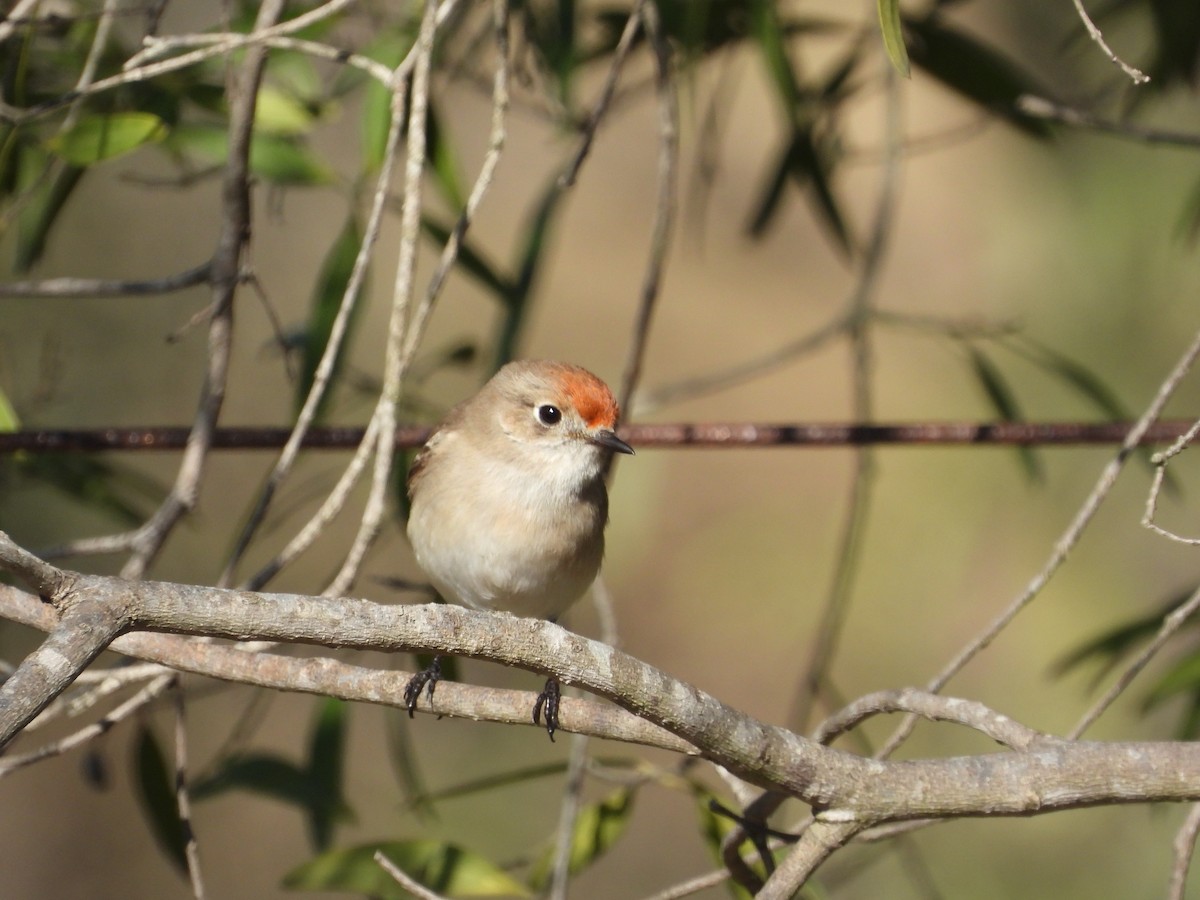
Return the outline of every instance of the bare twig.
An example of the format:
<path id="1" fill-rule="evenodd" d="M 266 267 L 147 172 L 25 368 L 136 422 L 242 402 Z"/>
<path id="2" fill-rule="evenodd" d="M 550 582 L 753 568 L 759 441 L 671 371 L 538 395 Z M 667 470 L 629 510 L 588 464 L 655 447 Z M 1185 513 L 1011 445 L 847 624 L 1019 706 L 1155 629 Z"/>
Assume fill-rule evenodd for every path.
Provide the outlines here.
<path id="1" fill-rule="evenodd" d="M 171 492 L 153 516 L 132 534 L 131 555 L 121 570 L 125 578 L 141 578 L 179 520 L 194 507 L 197 498 L 214 429 L 223 404 L 229 369 L 233 324 L 233 300 L 241 275 L 241 258 L 250 234 L 251 211 L 249 181 L 249 158 L 258 90 L 266 62 L 266 49 L 251 44 L 230 95 L 228 156 L 222 183 L 223 219 L 211 263 L 210 281 L 213 292 L 213 312 L 209 328 L 207 366 L 194 424 Z M 267 29 L 282 15 L 284 0 L 265 0 L 258 10 L 254 29 Z"/>
<path id="2" fill-rule="evenodd" d="M 1126 74 L 1136 86 L 1150 81 L 1150 77 L 1136 68 L 1124 62 L 1107 44 L 1098 28 L 1088 14 L 1081 0 L 1073 0 L 1075 8 L 1091 39 L 1102 51 L 1109 60 Z"/>
<path id="3" fill-rule="evenodd" d="M 1153 145 L 1167 145 L 1193 148 L 1200 147 L 1200 134 L 1150 128 L 1127 122 L 1118 122 L 1102 119 L 1086 111 L 1064 105 L 1045 98 L 1023 94 L 1016 102 L 1017 109 L 1026 116 L 1059 123 L 1079 128 L 1084 128 Z"/>
<path id="4" fill-rule="evenodd" d="M 1154 638 L 1125 668 L 1110 688 L 1081 718 L 1068 735 L 1068 739 L 1077 739 L 1108 709 L 1166 644 L 1186 623 L 1200 606 L 1200 587 L 1186 600 L 1167 615 Z"/>
<path id="5" fill-rule="evenodd" d="M 1042 568 L 996 618 L 926 685 L 927 690 L 936 693 L 992 642 L 1023 609 L 1035 599 L 1064 562 L 1109 494 L 1125 464 L 1200 355 L 1200 332 L 1198 332 L 1163 382 L 1146 410 L 1130 430 L 1117 453 L 1102 470 L 1096 483 L 1078 511 L 1054 546 L 1050 556 Z M 879 754 L 885 757 L 901 744 L 915 726 L 915 719 L 911 716 L 896 731 Z"/>
<path id="6" fill-rule="evenodd" d="M 1200 831 L 1200 805 L 1194 805 L 1177 833 L 1173 843 L 1173 862 L 1167 896 L 1168 900 L 1185 900 L 1188 873 L 1194 853 L 1197 836 Z"/>
<path id="7" fill-rule="evenodd" d="M 862 822 L 840 821 L 836 818 L 819 816 L 803 832 L 797 844 L 755 896 L 757 900 L 791 900 L 796 892 L 829 856 L 854 838 L 863 828 Z"/>
<path id="8" fill-rule="evenodd" d="M 832 826 L 851 824 L 857 830 L 894 819 L 1044 814 L 1055 810 L 1117 803 L 1200 800 L 1200 745 L 1186 742 L 1049 742 L 1024 752 L 890 762 L 864 758 L 822 746 L 737 711 L 708 694 L 606 645 L 572 634 L 549 622 L 475 611 L 453 605 L 389 606 L 362 600 L 248 592 L 63 572 L 50 602 L 65 609 L 58 626 L 44 646 L 55 644 L 60 656 L 32 655 L 49 677 L 40 682 L 20 676 L 32 668 L 28 659 L 0 689 L 0 740 L 9 737 L 70 682 L 72 672 L 122 630 L 167 632 L 251 640 L 330 644 L 349 649 L 428 652 L 485 659 L 556 677 L 610 700 L 700 748 L 704 757 L 759 787 L 783 792 L 822 809 L 817 822 Z M 43 565 L 30 567 L 6 535 L 0 534 L 0 566 L 20 576 L 41 579 Z M 74 654 L 65 636 L 76 629 L 84 635 L 76 643 L 86 651 Z M 807 839 L 823 847 L 824 836 Z"/>
<path id="9" fill-rule="evenodd" d="M 184 833 L 186 863 L 189 880 L 195 900 L 204 900 L 205 892 L 200 863 L 198 842 L 193 825 L 188 784 L 188 766 L 186 716 L 186 706 L 182 688 L 176 678 L 172 686 L 174 705 L 175 790 L 178 818 Z"/>
<path id="10" fill-rule="evenodd" d="M 205 283 L 210 278 L 211 264 L 207 262 L 177 274 L 154 279 L 122 280 L 91 279 L 67 277 L 35 281 L 0 283 L 0 297 L 13 297 L 61 299 L 143 296 L 169 293 Z"/>
<path id="11" fill-rule="evenodd" d="M 1176 542 L 1191 545 L 1200 544 L 1200 538 L 1188 538 L 1159 526 L 1154 522 L 1157 511 L 1157 504 L 1165 478 L 1167 467 L 1171 460 L 1189 446 L 1200 432 L 1200 421 L 1198 421 L 1166 449 L 1151 458 L 1155 468 L 1151 486 L 1148 492 L 1145 508 L 1141 524 L 1155 533 Z"/>
<path id="12" fill-rule="evenodd" d="M 619 396 L 621 410 L 630 408 L 639 383 L 649 337 L 651 321 L 659 297 L 674 225 L 677 203 L 678 129 L 678 104 L 675 91 L 670 47 L 663 32 L 658 9 L 653 3 L 637 3 L 633 15 L 640 15 L 655 55 L 659 121 L 658 187 L 649 259 L 641 287 L 640 298 Z"/>
<path id="13" fill-rule="evenodd" d="M 951 722 L 975 729 L 1001 744 L 1015 750 L 1026 750 L 1040 743 L 1056 739 L 1001 714 L 976 701 L 942 696 L 911 688 L 872 693 L 860 698 L 822 723 L 812 736 L 818 742 L 828 744 L 838 736 L 873 716 L 886 713 L 905 712 L 934 721 Z"/>
<path id="14" fill-rule="evenodd" d="M 612 56 L 612 61 L 595 105 L 582 126 L 582 139 L 574 157 L 557 181 L 560 188 L 567 188 L 574 184 L 581 166 L 591 149 L 598 128 L 611 102 L 621 70 L 643 22 L 641 11 L 647 0 L 636 0 Z"/>
<path id="15" fill-rule="evenodd" d="M 0 779 L 19 769 L 40 761 L 69 752 L 108 732 L 113 726 L 125 720 L 159 698 L 175 677 L 172 673 L 160 676 L 97 720 L 60 739 L 25 754 L 11 754 L 0 757 Z"/>
<path id="16" fill-rule="evenodd" d="M 384 363 L 383 385 L 372 418 L 378 425 L 371 485 L 355 537 L 341 567 L 325 590 L 327 596 L 338 596 L 346 593 L 354 582 L 367 552 L 381 529 L 394 458 L 393 450 L 396 415 L 405 367 L 402 352 L 408 327 L 408 317 L 416 279 L 416 257 L 420 231 L 423 182 L 426 154 L 426 131 L 433 49 L 439 8 L 451 5 L 426 0 L 415 48 L 416 54 L 409 97 L 403 204 L 400 223 L 401 234 Z M 393 106 L 393 117 L 402 112 Z"/>
<path id="17" fill-rule="evenodd" d="M 381 851 L 377 850 L 373 856 L 374 861 L 384 869 L 393 880 L 403 889 L 421 900 L 448 900 L 443 896 L 433 891 L 416 881 L 395 864 Z"/>

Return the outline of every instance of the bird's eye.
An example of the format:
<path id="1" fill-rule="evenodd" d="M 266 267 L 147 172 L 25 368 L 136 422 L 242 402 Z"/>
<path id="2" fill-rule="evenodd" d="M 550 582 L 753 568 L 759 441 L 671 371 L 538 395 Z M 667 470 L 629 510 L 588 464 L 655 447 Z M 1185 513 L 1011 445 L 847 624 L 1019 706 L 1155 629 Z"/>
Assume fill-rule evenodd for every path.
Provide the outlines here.
<path id="1" fill-rule="evenodd" d="M 536 412 L 539 419 L 543 424 L 550 426 L 558 424 L 561 420 L 562 416 L 561 410 L 556 406 L 549 404 L 543 404 L 538 407 Z"/>

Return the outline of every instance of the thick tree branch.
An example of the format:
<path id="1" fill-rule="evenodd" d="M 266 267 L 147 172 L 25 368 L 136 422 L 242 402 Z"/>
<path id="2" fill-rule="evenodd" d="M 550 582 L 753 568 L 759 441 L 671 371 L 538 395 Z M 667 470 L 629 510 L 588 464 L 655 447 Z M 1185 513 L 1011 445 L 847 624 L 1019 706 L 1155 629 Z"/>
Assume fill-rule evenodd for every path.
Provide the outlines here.
<path id="1" fill-rule="evenodd" d="M 361 600 L 263 594 L 157 582 L 131 582 L 117 578 L 63 573 L 60 589 L 49 598 L 64 609 L 63 632 L 72 611 L 90 635 L 85 648 L 51 669 L 55 677 L 35 686 L 38 709 L 64 688 L 89 652 L 93 657 L 120 630 L 143 630 L 377 650 L 424 651 L 485 659 L 557 677 L 608 699 L 698 747 L 703 757 L 762 787 L 781 790 L 814 806 L 821 821 L 864 826 L 880 822 L 916 818 L 1031 814 L 1102 804 L 1200 799 L 1200 744 L 1161 742 L 1130 743 L 1058 742 L 1039 744 L 1025 752 L 897 762 L 866 759 L 826 747 L 738 712 L 710 695 L 610 647 L 570 633 L 550 623 L 439 605 L 385 606 Z M 46 564 L 36 564 L 0 533 L 0 566 L 45 585 Z M 0 704 L 0 741 L 7 741 L 37 710 L 26 707 L 14 713 Z M 3 697 L 19 693 L 6 684 Z"/>

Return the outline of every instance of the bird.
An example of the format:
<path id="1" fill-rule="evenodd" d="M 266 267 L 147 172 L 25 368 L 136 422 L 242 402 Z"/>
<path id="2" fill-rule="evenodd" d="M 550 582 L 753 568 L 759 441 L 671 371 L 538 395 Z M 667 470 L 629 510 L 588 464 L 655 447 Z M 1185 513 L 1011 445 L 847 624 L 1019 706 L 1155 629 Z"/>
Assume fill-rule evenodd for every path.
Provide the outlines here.
<path id="1" fill-rule="evenodd" d="M 469 608 L 555 620 L 585 593 L 600 571 L 609 506 L 605 477 L 613 453 L 634 454 L 633 448 L 616 434 L 619 405 L 606 383 L 583 367 L 551 360 L 519 360 L 506 364 L 473 396 L 453 408 L 435 428 L 410 465 L 407 484 L 410 504 L 407 532 L 417 564 L 443 598 Z M 540 725 L 542 713 L 551 741 L 559 725 L 560 682 L 552 676 L 538 697 L 531 716 Z M 410 678 L 403 696 L 411 717 L 424 687 L 431 703 L 441 672 L 437 657 L 429 667 Z"/>

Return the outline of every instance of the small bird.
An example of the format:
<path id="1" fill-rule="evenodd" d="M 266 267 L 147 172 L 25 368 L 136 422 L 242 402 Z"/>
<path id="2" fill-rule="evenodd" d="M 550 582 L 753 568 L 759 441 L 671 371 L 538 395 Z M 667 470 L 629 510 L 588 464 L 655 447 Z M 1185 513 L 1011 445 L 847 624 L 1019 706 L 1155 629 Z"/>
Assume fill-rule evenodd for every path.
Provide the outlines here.
<path id="1" fill-rule="evenodd" d="M 635 451 L 614 433 L 619 407 L 608 385 L 587 370 L 567 363 L 538 360 L 505 364 L 476 394 L 450 411 L 417 454 L 408 475 L 410 510 L 407 531 L 418 564 L 444 599 L 472 608 L 554 620 L 578 599 L 595 580 L 603 555 L 608 503 L 604 474 L 613 452 L 631 454 Z M 551 741 L 558 726 L 559 682 L 551 677 L 534 705 L 533 722 L 540 725 L 542 712 Z M 404 695 L 410 717 L 425 686 L 430 700 L 441 671 L 436 657 L 432 665 L 409 680 Z"/>

